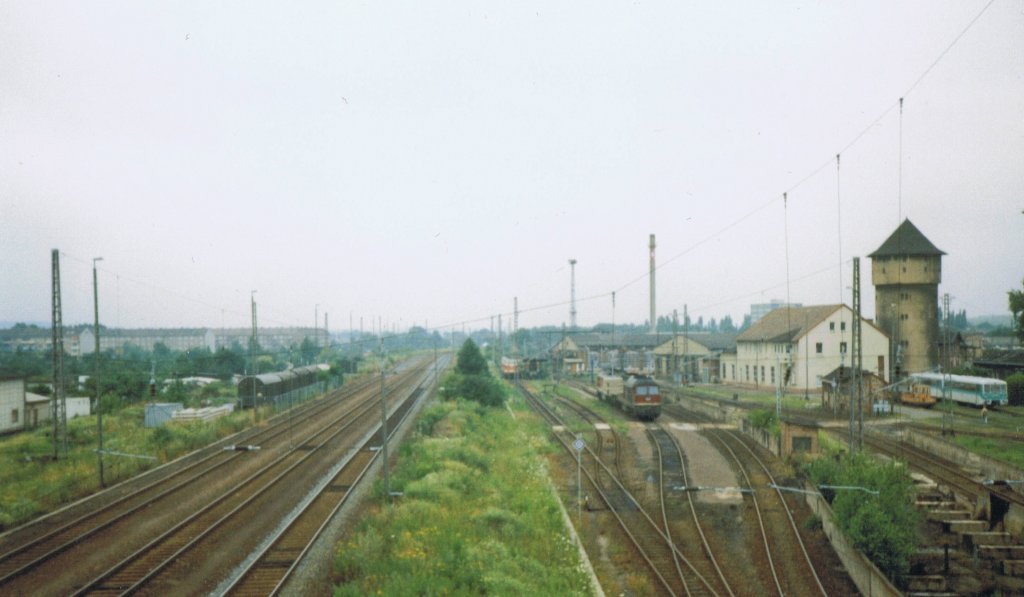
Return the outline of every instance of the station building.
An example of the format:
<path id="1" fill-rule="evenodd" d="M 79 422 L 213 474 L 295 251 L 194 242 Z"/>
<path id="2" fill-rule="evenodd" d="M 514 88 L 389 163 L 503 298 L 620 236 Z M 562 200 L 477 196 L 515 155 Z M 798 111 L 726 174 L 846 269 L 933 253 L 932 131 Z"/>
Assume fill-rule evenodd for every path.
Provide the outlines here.
<path id="1" fill-rule="evenodd" d="M 799 307 L 784 307 L 772 311 L 736 337 L 736 353 L 723 353 L 720 358 L 720 378 L 724 382 L 772 391 L 777 386 L 788 392 L 817 392 L 825 376 L 841 366 L 849 367 L 852 361 L 852 334 L 854 311 L 844 304 Z M 863 368 L 884 378 L 888 371 L 889 337 L 882 329 L 861 317 Z"/>

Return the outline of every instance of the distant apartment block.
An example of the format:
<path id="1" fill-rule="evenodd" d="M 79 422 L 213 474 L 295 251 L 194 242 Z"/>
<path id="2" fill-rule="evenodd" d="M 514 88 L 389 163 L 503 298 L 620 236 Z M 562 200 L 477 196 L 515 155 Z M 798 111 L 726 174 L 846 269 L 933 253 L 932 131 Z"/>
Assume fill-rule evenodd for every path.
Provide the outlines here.
<path id="1" fill-rule="evenodd" d="M 750 307 L 750 321 L 751 325 L 756 323 L 767 314 L 774 310 L 788 305 L 795 308 L 803 307 L 802 303 L 787 303 L 781 299 L 771 299 L 769 303 L 752 304 Z"/>

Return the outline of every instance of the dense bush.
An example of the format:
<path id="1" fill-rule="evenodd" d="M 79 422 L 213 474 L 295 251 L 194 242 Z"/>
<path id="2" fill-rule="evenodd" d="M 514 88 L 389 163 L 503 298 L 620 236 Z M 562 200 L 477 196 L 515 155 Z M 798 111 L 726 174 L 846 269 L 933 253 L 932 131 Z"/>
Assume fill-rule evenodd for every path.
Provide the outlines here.
<path id="1" fill-rule="evenodd" d="M 779 435 L 779 424 L 775 410 L 762 409 L 752 411 L 749 416 L 749 421 L 754 428 L 771 433 L 774 435 Z"/>
<path id="2" fill-rule="evenodd" d="M 447 376 L 443 383 L 444 387 L 443 398 L 450 400 L 458 397 L 478 403 L 484 406 L 493 407 L 503 405 L 505 400 L 505 386 L 490 373 L 488 366 L 477 346 L 471 339 L 467 339 L 458 353 L 455 371 Z"/>
<path id="3" fill-rule="evenodd" d="M 903 582 L 909 570 L 909 558 L 916 548 L 916 534 L 921 515 L 913 505 L 914 489 L 909 473 L 901 462 L 882 462 L 860 453 L 852 457 L 819 459 L 804 466 L 815 486 L 827 485 L 863 488 L 878 491 L 878 496 L 859 490 L 822 490 L 823 494 L 831 502 L 836 522 L 850 541 L 870 559 L 884 573 L 898 583 Z"/>
<path id="4" fill-rule="evenodd" d="M 1024 373 L 1017 373 L 1010 376 L 1006 379 L 1007 385 L 1009 405 L 1019 406 L 1024 405 Z"/>

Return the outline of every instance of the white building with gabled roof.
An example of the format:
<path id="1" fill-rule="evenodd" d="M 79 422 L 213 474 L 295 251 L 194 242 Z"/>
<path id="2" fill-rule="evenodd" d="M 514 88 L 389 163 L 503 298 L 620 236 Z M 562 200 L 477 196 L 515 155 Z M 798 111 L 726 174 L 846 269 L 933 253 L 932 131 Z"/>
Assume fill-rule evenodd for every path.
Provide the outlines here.
<path id="1" fill-rule="evenodd" d="M 852 324 L 854 316 L 853 310 L 843 304 L 799 307 L 783 307 L 772 311 L 737 337 L 735 354 L 729 353 L 723 354 L 720 360 L 720 376 L 723 382 L 773 390 L 778 385 L 788 391 L 820 390 L 822 377 L 842 365 L 849 367 L 852 360 Z M 885 379 L 888 372 L 889 336 L 872 322 L 861 317 L 863 368 Z"/>

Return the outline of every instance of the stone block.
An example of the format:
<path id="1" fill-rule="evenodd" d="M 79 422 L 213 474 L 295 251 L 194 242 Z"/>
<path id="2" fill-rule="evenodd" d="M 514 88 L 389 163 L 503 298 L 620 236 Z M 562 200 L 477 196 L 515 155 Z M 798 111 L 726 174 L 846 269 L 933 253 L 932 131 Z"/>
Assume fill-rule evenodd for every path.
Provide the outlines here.
<path id="1" fill-rule="evenodd" d="M 1024 560 L 1003 560 L 1003 575 L 1021 578 L 1024 578 Z"/>
<path id="2" fill-rule="evenodd" d="M 987 521 L 965 520 L 956 520 L 952 521 L 948 521 L 950 532 L 959 534 L 972 533 L 985 533 L 989 531 L 989 524 Z"/>
<path id="3" fill-rule="evenodd" d="M 912 576 L 908 577 L 908 591 L 913 592 L 938 592 L 945 591 L 947 588 L 945 577 L 940 575 L 922 575 L 918 576 Z"/>
<path id="4" fill-rule="evenodd" d="M 971 513 L 964 510 L 930 510 L 927 515 L 929 519 L 942 522 L 958 520 L 971 520 Z"/>

